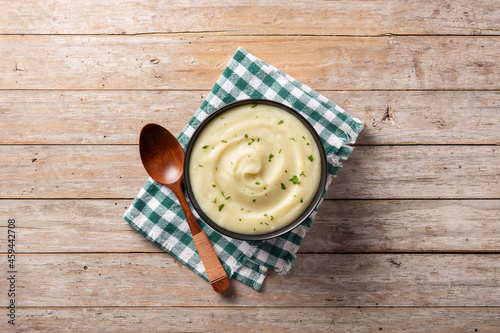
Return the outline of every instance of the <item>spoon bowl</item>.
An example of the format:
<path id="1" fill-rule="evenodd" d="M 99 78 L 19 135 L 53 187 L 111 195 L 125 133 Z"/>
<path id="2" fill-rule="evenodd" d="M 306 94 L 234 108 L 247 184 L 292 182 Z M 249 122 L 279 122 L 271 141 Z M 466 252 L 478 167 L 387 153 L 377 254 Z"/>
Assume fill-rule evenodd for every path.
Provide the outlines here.
<path id="1" fill-rule="evenodd" d="M 148 124 L 143 127 L 140 135 L 139 146 L 141 159 L 144 166 L 149 175 L 156 181 L 165 185 L 173 184 L 182 179 L 184 155 L 182 148 L 175 137 L 167 129 L 155 124 Z"/>
<path id="2" fill-rule="evenodd" d="M 182 189 L 182 181 L 184 158 L 184 153 L 182 148 L 176 138 L 166 129 L 159 125 L 150 123 L 143 127 L 140 134 L 139 147 L 141 159 L 146 171 L 152 179 L 170 188 L 178 199 L 190 228 L 196 248 L 205 267 L 210 282 L 215 291 L 219 293 L 226 291 L 229 287 L 229 279 L 210 242 L 194 217 L 184 196 Z"/>

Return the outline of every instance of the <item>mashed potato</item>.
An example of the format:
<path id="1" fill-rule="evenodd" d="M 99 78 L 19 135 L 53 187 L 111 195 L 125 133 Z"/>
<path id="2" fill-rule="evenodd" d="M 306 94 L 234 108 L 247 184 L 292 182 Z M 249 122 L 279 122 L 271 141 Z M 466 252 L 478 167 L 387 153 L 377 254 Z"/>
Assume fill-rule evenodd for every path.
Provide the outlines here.
<path id="1" fill-rule="evenodd" d="M 193 194 L 199 206 L 208 217 L 223 228 L 237 233 L 255 235 L 271 232 L 284 227 L 295 220 L 308 206 L 316 194 L 321 177 L 321 156 L 313 136 L 300 120 L 290 113 L 275 106 L 264 104 L 249 104 L 234 107 L 212 119 L 201 132 L 193 145 L 189 162 L 189 175 Z"/>

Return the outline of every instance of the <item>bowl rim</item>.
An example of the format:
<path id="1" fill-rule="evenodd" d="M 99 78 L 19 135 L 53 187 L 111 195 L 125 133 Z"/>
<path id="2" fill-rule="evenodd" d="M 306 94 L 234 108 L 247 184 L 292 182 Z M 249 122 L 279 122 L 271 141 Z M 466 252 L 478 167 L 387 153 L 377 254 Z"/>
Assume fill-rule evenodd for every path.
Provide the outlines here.
<path id="1" fill-rule="evenodd" d="M 189 199 L 195 211 L 205 223 L 215 230 L 223 235 L 233 238 L 246 241 L 261 241 L 266 240 L 280 236 L 294 229 L 304 222 L 315 210 L 317 206 L 321 203 L 326 186 L 327 180 L 327 162 L 326 155 L 323 144 L 318 134 L 310 122 L 305 119 L 298 111 L 286 105 L 279 102 L 265 99 L 244 99 L 226 104 L 212 112 L 209 116 L 200 123 L 193 133 L 186 148 L 185 153 L 183 171 L 183 183 Z M 304 124 L 311 134 L 318 148 L 321 161 L 321 176 L 319 184 L 315 194 L 311 202 L 305 210 L 293 221 L 280 229 L 267 233 L 254 235 L 237 233 L 222 227 L 207 216 L 198 204 L 193 192 L 189 175 L 189 163 L 192 149 L 199 135 L 206 126 L 215 118 L 222 113 L 227 111 L 235 107 L 254 103 L 272 105 L 288 112 L 294 116 Z"/>

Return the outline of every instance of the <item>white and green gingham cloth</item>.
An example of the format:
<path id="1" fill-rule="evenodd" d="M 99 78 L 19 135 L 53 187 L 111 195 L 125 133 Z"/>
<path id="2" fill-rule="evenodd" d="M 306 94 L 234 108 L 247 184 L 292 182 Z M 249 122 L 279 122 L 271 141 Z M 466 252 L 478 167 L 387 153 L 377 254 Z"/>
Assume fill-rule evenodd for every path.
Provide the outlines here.
<path id="1" fill-rule="evenodd" d="M 311 123 L 321 138 L 327 156 L 329 177 L 323 196 L 325 196 L 333 178 L 340 170 L 340 159 L 347 159 L 353 149 L 347 145 L 354 143 L 363 126 L 363 122 L 347 113 L 333 102 L 317 92 L 243 49 L 239 48 L 236 52 L 204 101 L 178 137 L 180 143 L 184 150 L 198 125 L 214 111 L 224 105 L 238 100 L 251 98 L 268 99 L 283 103 L 295 109 Z M 205 269 L 198 254 L 182 210 L 175 196 L 167 187 L 149 178 L 124 215 L 124 219 L 155 244 L 159 246 L 208 281 Z M 195 216 L 212 243 L 228 275 L 256 289 L 260 289 L 269 270 L 274 270 L 281 274 L 287 273 L 296 258 L 296 254 L 307 232 L 311 228 L 317 209 L 299 226 L 285 235 L 265 241 L 253 242 L 238 240 L 221 235 L 205 224 L 193 209 Z"/>

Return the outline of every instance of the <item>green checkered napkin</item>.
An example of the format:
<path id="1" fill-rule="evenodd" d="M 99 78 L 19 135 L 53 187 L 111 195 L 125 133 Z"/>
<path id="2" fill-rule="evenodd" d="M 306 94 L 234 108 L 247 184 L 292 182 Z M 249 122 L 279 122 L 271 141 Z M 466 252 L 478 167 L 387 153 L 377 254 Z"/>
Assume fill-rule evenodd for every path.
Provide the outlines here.
<path id="1" fill-rule="evenodd" d="M 213 88 L 177 139 L 185 149 L 197 126 L 214 111 L 224 105 L 241 99 L 258 98 L 273 100 L 287 105 L 295 109 L 311 123 L 321 138 L 327 156 L 329 175 L 323 198 L 326 194 L 332 179 L 340 170 L 340 159 L 347 159 L 353 149 L 347 145 L 354 143 L 363 126 L 362 122 L 347 113 L 332 101 L 286 74 L 239 47 Z M 205 269 L 197 252 L 181 208 L 176 198 L 168 188 L 149 178 L 124 215 L 124 219 L 155 244 L 159 246 L 208 281 Z M 282 275 L 290 269 L 299 248 L 316 215 L 318 207 L 312 215 L 299 226 L 285 235 L 265 241 L 255 242 L 242 241 L 223 236 L 206 225 L 193 210 L 195 216 L 212 243 L 228 275 L 259 290 L 270 268 Z"/>

